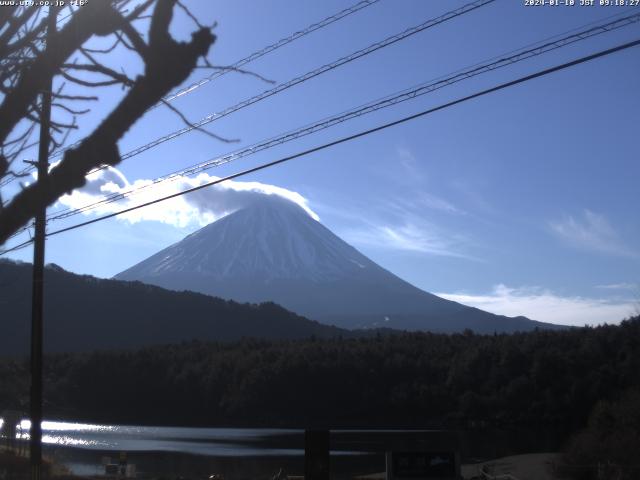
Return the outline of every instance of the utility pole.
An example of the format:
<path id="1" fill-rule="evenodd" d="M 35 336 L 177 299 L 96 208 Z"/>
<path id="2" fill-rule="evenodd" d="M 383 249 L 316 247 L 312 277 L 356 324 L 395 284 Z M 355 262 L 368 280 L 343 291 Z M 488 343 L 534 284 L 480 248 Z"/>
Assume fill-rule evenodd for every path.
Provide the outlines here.
<path id="1" fill-rule="evenodd" d="M 35 217 L 32 299 L 31 363 L 30 416 L 31 421 L 30 438 L 30 450 L 31 480 L 42 480 L 42 434 L 43 376 L 43 297 L 44 287 L 43 283 L 45 252 L 46 218 L 46 203 L 42 202 L 43 206 Z M 38 174 L 38 183 L 43 200 L 48 188 L 47 182 L 49 162 L 48 158 L 50 139 L 50 129 L 53 71 L 49 69 L 41 97 L 39 149 L 37 166 Z M 50 51 L 52 38 L 55 34 L 56 26 L 57 8 L 50 5 L 48 16 L 46 50 Z"/>

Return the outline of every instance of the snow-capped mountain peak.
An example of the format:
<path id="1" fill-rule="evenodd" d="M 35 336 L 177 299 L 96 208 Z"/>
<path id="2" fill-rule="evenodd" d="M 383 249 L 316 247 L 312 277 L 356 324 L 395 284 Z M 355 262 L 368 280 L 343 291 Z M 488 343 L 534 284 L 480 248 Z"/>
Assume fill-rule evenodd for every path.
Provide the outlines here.
<path id="1" fill-rule="evenodd" d="M 254 280 L 293 279 L 303 279 L 322 281 L 334 279 L 350 275 L 354 269 L 365 269 L 375 264 L 337 237 L 296 204 L 276 195 L 266 195 L 261 201 L 230 214 L 188 236 L 180 242 L 171 246 L 119 275 L 118 278 L 159 276 L 172 272 L 194 272 L 217 279 L 233 277 L 246 277 Z"/>
<path id="2" fill-rule="evenodd" d="M 190 290 L 243 302 L 257 302 L 272 301 L 308 318 L 348 328 L 386 327 L 413 330 L 460 331 L 466 328 L 487 332 L 525 330 L 545 325 L 522 317 L 512 318 L 495 315 L 438 297 L 415 287 L 379 266 L 335 235 L 296 203 L 275 195 L 265 195 L 259 200 L 212 223 L 117 275 L 119 280 L 137 280 L 175 290 Z"/>

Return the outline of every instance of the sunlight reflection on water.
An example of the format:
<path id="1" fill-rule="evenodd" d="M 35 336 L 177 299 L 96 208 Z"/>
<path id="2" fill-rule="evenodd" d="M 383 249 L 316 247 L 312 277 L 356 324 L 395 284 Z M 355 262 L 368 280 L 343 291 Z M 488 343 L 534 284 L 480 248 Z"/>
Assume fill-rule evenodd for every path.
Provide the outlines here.
<path id="1" fill-rule="evenodd" d="M 63 422 L 45 421 L 42 422 L 42 429 L 48 431 L 113 431 L 120 427 L 114 426 L 98 425 Z M 31 426 L 31 421 L 27 419 L 23 419 L 20 424 L 21 428 L 25 430 L 29 430 Z"/>
<path id="2" fill-rule="evenodd" d="M 270 439 L 282 434 L 302 434 L 297 430 L 271 429 L 196 428 L 176 427 L 149 427 L 118 425 L 100 425 L 66 422 L 42 421 L 43 444 L 65 447 L 71 447 L 96 450 L 161 451 L 213 455 L 237 456 L 252 455 L 303 455 L 302 449 L 274 447 L 268 443 Z M 16 439 L 28 440 L 31 423 L 27 418 L 16 425 Z"/>

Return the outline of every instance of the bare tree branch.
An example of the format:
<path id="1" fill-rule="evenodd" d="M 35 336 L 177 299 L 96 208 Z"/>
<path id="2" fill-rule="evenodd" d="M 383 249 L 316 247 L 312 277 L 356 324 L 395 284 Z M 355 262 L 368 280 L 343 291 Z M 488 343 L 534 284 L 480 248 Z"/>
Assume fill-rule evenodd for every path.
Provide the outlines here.
<path id="1" fill-rule="evenodd" d="M 61 103 L 56 102 L 52 102 L 52 107 L 60 108 L 61 109 L 73 115 L 82 115 L 90 112 L 91 110 L 90 109 L 78 110 L 73 109 Z"/>
<path id="2" fill-rule="evenodd" d="M 176 0 L 164 0 L 156 3 L 153 13 L 148 36 L 149 40 L 147 54 L 144 58 L 145 64 L 144 74 L 136 78 L 131 88 L 117 106 L 92 133 L 75 148 L 66 150 L 61 161 L 50 173 L 43 188 L 42 179 L 18 193 L 0 213 L 0 244 L 4 243 L 10 235 L 26 224 L 43 205 L 51 205 L 61 196 L 85 184 L 87 174 L 93 169 L 103 165 L 117 165 L 121 160 L 117 143 L 138 119 L 151 107 L 157 103 L 174 88 L 186 80 L 198 63 L 198 59 L 206 55 L 216 38 L 208 28 L 202 28 L 193 33 L 190 42 L 177 42 L 168 33 Z M 0 116 L 0 139 L 5 130 L 14 124 Z M 83 33 L 88 34 L 92 29 L 78 24 L 77 18 L 72 18 L 68 24 L 74 23 L 77 28 L 84 28 Z M 67 47 L 65 57 L 53 55 L 60 66 L 71 53 Z M 24 106 L 16 101 L 17 107 L 21 109 L 22 119 L 30 102 L 26 102 Z M 32 78 L 30 88 L 39 84 Z M 103 2 L 90 2 L 87 6 L 100 4 Z M 27 96 L 30 90 L 23 86 Z M 86 10 L 80 9 L 76 17 Z M 6 109 L 3 102 L 0 112 Z"/>
<path id="3" fill-rule="evenodd" d="M 77 78 L 73 76 L 64 70 L 61 70 L 60 73 L 64 78 L 73 83 L 83 86 L 92 88 L 97 87 L 109 86 L 118 84 L 123 83 L 119 80 L 95 81 L 90 81 Z"/>
<path id="4" fill-rule="evenodd" d="M 146 60 L 148 53 L 148 46 L 139 34 L 133 27 L 129 22 L 123 20 L 122 26 L 122 30 L 131 43 L 132 44 L 127 44 L 121 37 L 121 39 L 125 46 L 130 49 L 136 51 L 140 54 L 142 58 Z"/>
<path id="5" fill-rule="evenodd" d="M 106 54 L 110 53 L 118 46 L 119 42 L 120 41 L 116 38 L 111 46 L 108 47 L 103 49 L 91 48 L 83 47 L 82 50 L 86 52 L 100 54 Z"/>
<path id="6" fill-rule="evenodd" d="M 157 0 L 147 0 L 141 4 L 134 9 L 131 13 L 125 17 L 126 22 L 131 22 L 135 20 L 140 19 L 142 14 Z"/>
<path id="7" fill-rule="evenodd" d="M 239 139 L 229 139 L 220 136 L 203 128 L 204 127 L 197 126 L 192 122 L 181 112 L 167 101 L 163 99 L 161 99 L 162 104 L 167 107 L 173 112 L 188 126 L 214 139 L 227 143 L 236 143 L 240 141 Z"/>
<path id="8" fill-rule="evenodd" d="M 0 40 L 0 45 L 3 45 L 0 48 L 0 57 L 5 57 L 29 45 L 35 40 L 39 38 L 40 33 L 42 33 L 46 26 L 46 18 L 43 18 L 39 25 L 30 30 L 23 36 L 13 43 L 4 45 L 2 44 L 2 40 Z"/>
<path id="9" fill-rule="evenodd" d="M 90 96 L 74 95 L 58 94 L 54 93 L 53 96 L 54 99 L 66 100 L 75 101 L 97 101 L 99 97 L 95 96 Z"/>
<path id="10" fill-rule="evenodd" d="M 194 23 L 199 29 L 205 28 L 193 14 L 188 7 L 187 7 L 179 0 L 177 0 L 177 4 L 187 15 Z"/>
<path id="11" fill-rule="evenodd" d="M 37 6 L 33 5 L 24 9 L 22 13 L 16 12 L 16 16 L 11 16 L 7 21 L 8 25 L 7 29 L 0 35 L 0 57 L 4 57 L 10 44 L 11 39 L 16 35 L 19 30 L 37 10 Z"/>
<path id="12" fill-rule="evenodd" d="M 195 68 L 200 69 L 208 69 L 218 71 L 230 71 L 241 74 L 246 75 L 252 76 L 266 83 L 271 84 L 277 83 L 273 80 L 265 77 L 255 72 L 236 67 L 230 66 L 222 66 L 212 65 L 207 63 L 206 65 L 200 65 Z M 214 74 L 206 78 L 212 78 Z"/>
<path id="13" fill-rule="evenodd" d="M 115 83 L 121 83 L 127 86 L 130 86 L 135 82 L 125 75 L 117 72 L 103 65 L 97 64 L 74 64 L 63 64 L 61 68 L 68 70 L 78 70 L 96 73 L 99 73 L 112 78 Z M 77 79 L 71 81 L 79 82 Z M 63 72 L 69 74 L 64 69 Z"/>
<path id="14" fill-rule="evenodd" d="M 46 78 L 59 69 L 62 63 L 87 40 L 93 35 L 103 35 L 113 32 L 117 27 L 118 20 L 110 2 L 89 2 L 72 17 L 63 29 L 50 38 L 46 50 L 37 57 L 29 69 L 25 70 L 15 87 L 4 99 L 0 108 L 0 142 L 2 142 L 26 113 L 30 104 L 34 102 L 38 94 L 44 89 Z"/>

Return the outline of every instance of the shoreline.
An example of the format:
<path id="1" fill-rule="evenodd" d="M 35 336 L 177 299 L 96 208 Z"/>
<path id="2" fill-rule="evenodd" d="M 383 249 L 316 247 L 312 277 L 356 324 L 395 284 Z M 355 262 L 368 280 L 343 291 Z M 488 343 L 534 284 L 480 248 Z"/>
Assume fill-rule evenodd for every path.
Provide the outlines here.
<path id="1" fill-rule="evenodd" d="M 290 477 L 302 477 L 304 470 L 304 456 L 212 456 L 167 452 L 130 452 L 127 457 L 128 464 L 136 466 L 136 478 L 153 480 L 162 479 L 176 479 L 185 476 L 196 479 L 205 479 L 212 475 L 221 475 L 227 479 L 241 480 L 258 479 L 270 479 L 279 472 Z M 483 472 L 493 475 L 512 475 L 521 480 L 555 480 L 554 466 L 561 454 L 550 452 L 514 455 L 473 463 L 461 464 L 461 478 L 468 480 L 480 477 Z M 60 480 L 79 480 L 104 478 L 103 457 L 110 456 L 112 462 L 117 463 L 119 458 L 111 452 L 87 451 L 76 447 L 57 447 L 45 449 L 44 456 L 53 478 Z M 384 454 L 360 455 L 331 455 L 331 478 L 338 480 L 364 479 L 371 480 L 386 479 Z M 15 456 L 0 450 L 0 470 L 8 468 L 10 473 L 28 473 L 28 458 Z"/>

